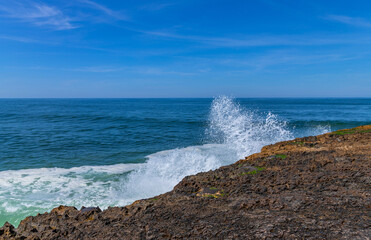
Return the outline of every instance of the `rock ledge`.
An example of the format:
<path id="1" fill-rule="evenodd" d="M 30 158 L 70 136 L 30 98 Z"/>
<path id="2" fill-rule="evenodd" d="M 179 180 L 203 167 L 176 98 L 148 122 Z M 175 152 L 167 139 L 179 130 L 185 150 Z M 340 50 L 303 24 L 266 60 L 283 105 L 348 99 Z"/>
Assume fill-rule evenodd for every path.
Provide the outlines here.
<path id="1" fill-rule="evenodd" d="M 371 235 L 371 171 L 371 125 L 339 131 L 318 136 L 308 137 L 282 142 L 264 147 L 261 152 L 250 156 L 231 165 L 222 167 L 216 170 L 186 177 L 170 192 L 148 199 L 137 201 L 126 207 L 113 207 L 103 211 L 98 208 L 83 208 L 79 210 L 73 207 L 61 206 L 47 213 L 24 219 L 16 229 L 7 222 L 0 230 L 0 239 L 184 239 L 368 239 Z"/>

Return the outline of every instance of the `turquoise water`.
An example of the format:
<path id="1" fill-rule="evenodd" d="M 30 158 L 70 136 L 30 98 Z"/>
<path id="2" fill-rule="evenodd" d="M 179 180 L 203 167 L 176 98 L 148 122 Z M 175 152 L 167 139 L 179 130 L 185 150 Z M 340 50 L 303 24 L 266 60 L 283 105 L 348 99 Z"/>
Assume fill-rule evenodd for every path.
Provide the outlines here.
<path id="1" fill-rule="evenodd" d="M 103 208 L 113 205 L 125 205 L 141 198 L 150 197 L 170 190 L 186 175 L 217 168 L 259 151 L 263 145 L 302 136 L 315 135 L 344 128 L 348 128 L 371 123 L 371 99 L 232 99 L 225 96 L 214 99 L 0 99 L 0 226 L 6 221 L 16 224 L 24 217 L 47 211 L 61 204 L 78 206 L 99 206 Z"/>

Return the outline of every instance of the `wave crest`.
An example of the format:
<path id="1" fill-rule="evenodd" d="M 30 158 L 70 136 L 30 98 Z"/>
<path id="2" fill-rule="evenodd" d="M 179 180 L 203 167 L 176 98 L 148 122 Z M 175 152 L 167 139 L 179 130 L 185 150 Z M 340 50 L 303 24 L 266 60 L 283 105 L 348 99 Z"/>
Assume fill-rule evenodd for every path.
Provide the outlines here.
<path id="1" fill-rule="evenodd" d="M 208 144 L 164 151 L 149 155 L 146 163 L 138 170 L 131 173 L 119 194 L 119 198 L 133 201 L 140 198 L 149 197 L 169 191 L 185 176 L 215 169 L 225 165 L 230 164 L 246 156 L 259 151 L 265 145 L 293 138 L 292 134 L 286 128 L 286 122 L 280 121 L 274 114 L 269 113 L 265 116 L 242 108 L 234 99 L 223 96 L 214 99 L 211 106 L 209 117 L 209 126 L 206 131 L 212 144 Z"/>
<path id="2" fill-rule="evenodd" d="M 259 151 L 265 145 L 293 138 L 293 134 L 287 129 L 287 123 L 284 121 L 279 121 L 277 117 L 270 112 L 264 116 L 252 110 L 248 110 L 243 108 L 231 98 L 222 95 L 221 97 L 215 98 L 212 104 L 209 119 L 209 126 L 207 130 L 208 137 L 220 143 L 229 145 L 230 148 L 235 150 L 238 157 L 241 158 Z"/>
<path id="3" fill-rule="evenodd" d="M 158 152 L 148 156 L 145 164 L 120 164 L 108 166 L 87 166 L 68 169 L 56 168 L 47 168 L 0 172 L 0 223 L 6 220 L 15 224 L 25 217 L 40 212 L 47 211 L 61 204 L 73 205 L 77 207 L 98 205 L 103 208 L 113 205 L 126 205 L 138 199 L 150 197 L 169 191 L 186 176 L 218 168 L 223 165 L 230 164 L 246 156 L 259 151 L 265 145 L 292 138 L 292 134 L 286 128 L 286 122 L 280 121 L 272 112 L 265 115 L 241 107 L 234 99 L 222 96 L 214 99 L 210 109 L 207 132 L 210 140 L 207 144 Z"/>

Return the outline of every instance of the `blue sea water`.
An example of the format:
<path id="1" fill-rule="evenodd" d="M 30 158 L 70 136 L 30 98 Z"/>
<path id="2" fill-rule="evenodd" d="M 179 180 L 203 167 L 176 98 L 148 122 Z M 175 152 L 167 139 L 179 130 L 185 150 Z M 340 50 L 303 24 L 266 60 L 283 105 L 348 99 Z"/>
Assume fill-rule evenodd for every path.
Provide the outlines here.
<path id="1" fill-rule="evenodd" d="M 371 123 L 371 99 L 234 99 L 226 97 L 219 97 L 214 99 L 0 99 L 0 226 L 7 221 L 16 224 L 26 216 L 48 211 L 59 205 L 90 206 L 100 206 L 104 208 L 113 205 L 126 205 L 138 199 L 149 197 L 171 190 L 184 176 L 217 168 L 223 165 L 230 164 L 261 149 L 265 145 L 298 137 L 321 134 L 327 132 Z"/>

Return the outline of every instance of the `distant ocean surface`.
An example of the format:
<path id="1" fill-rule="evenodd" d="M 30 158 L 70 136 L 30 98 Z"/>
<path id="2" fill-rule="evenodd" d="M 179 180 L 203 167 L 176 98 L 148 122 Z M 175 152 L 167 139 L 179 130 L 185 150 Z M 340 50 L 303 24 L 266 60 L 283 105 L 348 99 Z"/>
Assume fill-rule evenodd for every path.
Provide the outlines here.
<path id="1" fill-rule="evenodd" d="M 0 99 L 0 228 L 7 220 L 14 225 L 27 216 L 48 211 L 59 205 L 88 206 L 99 206 L 103 208 L 115 205 L 126 205 L 138 199 L 151 197 L 171 190 L 184 176 L 230 164 L 246 156 L 259 151 L 265 145 L 302 136 L 316 135 L 339 129 L 348 128 L 371 123 L 371 99 L 234 99 L 227 97 L 219 97 L 214 99 Z"/>

